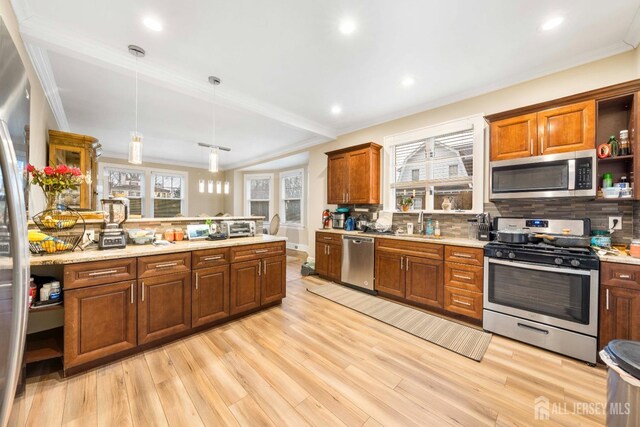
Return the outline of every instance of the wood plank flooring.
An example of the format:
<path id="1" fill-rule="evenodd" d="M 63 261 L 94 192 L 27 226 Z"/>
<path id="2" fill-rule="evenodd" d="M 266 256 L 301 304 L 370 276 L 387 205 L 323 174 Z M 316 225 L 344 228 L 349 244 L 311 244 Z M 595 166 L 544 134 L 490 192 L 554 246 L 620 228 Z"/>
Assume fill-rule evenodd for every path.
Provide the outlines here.
<path id="1" fill-rule="evenodd" d="M 19 426 L 308 426 L 510 425 L 604 425 L 605 415 L 551 414 L 550 421 L 540 422 L 534 419 L 534 400 L 541 395 L 571 412 L 576 402 L 604 403 L 606 399 L 606 371 L 495 335 L 482 362 L 475 362 L 307 292 L 304 279 L 299 276 L 299 261 L 288 265 L 288 296 L 282 305 L 65 380 L 57 373 L 31 372 L 24 394 L 16 400 L 10 425 Z"/>

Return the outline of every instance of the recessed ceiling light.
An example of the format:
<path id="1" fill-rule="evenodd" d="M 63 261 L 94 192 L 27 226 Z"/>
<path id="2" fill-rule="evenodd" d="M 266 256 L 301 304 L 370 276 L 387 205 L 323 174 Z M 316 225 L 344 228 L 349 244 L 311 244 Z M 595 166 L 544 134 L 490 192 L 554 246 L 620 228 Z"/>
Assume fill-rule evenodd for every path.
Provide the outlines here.
<path id="1" fill-rule="evenodd" d="M 332 105 L 331 112 L 332 114 L 337 115 L 341 113 L 342 111 L 342 107 L 338 105 L 334 105 L 333 107 Z"/>
<path id="2" fill-rule="evenodd" d="M 356 25 L 354 21 L 350 20 L 344 20 L 340 25 L 340 30 L 342 34 L 348 35 L 352 34 L 356 29 Z"/>
<path id="3" fill-rule="evenodd" d="M 157 32 L 162 31 L 163 27 L 161 22 L 155 18 L 151 17 L 145 17 L 143 20 L 143 24 L 148 28 L 152 30 Z"/>
<path id="4" fill-rule="evenodd" d="M 415 79 L 412 77 L 408 76 L 402 79 L 401 83 L 404 87 L 408 87 L 412 86 L 415 82 Z"/>
<path id="5" fill-rule="evenodd" d="M 561 16 L 556 16 L 549 19 L 543 23 L 541 27 L 540 27 L 542 31 L 548 31 L 553 29 L 561 25 L 564 20 L 565 19 Z"/>

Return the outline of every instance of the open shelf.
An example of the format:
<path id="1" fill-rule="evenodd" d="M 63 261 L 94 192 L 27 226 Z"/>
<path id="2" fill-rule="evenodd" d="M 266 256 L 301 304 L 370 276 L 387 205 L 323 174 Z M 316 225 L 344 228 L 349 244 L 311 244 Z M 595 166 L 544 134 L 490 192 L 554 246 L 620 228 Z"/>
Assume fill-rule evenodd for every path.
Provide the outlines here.
<path id="1" fill-rule="evenodd" d="M 51 305 L 47 305 L 39 307 L 33 307 L 29 308 L 29 313 L 36 313 L 61 310 L 65 307 L 64 306 L 61 302 L 61 304 Z"/>
<path id="2" fill-rule="evenodd" d="M 613 157 L 609 157 L 600 159 L 599 157 L 598 161 L 600 163 L 604 163 L 618 161 L 632 161 L 634 157 L 633 153 L 630 155 L 621 156 Z"/>
<path id="3" fill-rule="evenodd" d="M 35 362 L 58 358 L 63 356 L 63 327 L 56 328 L 27 335 L 26 339 L 25 354 L 25 363 L 29 364 Z"/>

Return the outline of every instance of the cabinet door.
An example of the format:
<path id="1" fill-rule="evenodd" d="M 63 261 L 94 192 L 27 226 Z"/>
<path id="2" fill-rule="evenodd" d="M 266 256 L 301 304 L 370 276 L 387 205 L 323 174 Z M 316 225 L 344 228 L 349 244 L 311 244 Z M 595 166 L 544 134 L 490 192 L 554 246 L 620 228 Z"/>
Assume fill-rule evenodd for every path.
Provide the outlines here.
<path id="1" fill-rule="evenodd" d="M 191 273 L 178 273 L 169 275 L 148 278 L 139 281 L 138 339 L 140 344 L 151 342 L 190 329 L 191 325 Z"/>
<path id="2" fill-rule="evenodd" d="M 591 149 L 595 148 L 595 102 L 594 100 L 551 109 L 537 113 L 539 154 L 543 155 Z"/>
<path id="3" fill-rule="evenodd" d="M 328 244 L 316 242 L 315 259 L 315 269 L 318 274 L 325 277 L 329 275 L 329 267 Z"/>
<path id="4" fill-rule="evenodd" d="M 232 315 L 244 312 L 261 306 L 261 260 L 252 260 L 243 262 L 233 263 L 230 266 L 230 273 L 231 277 L 230 286 L 230 314 Z"/>
<path id="5" fill-rule="evenodd" d="M 130 281 L 73 290 L 64 291 L 65 306 L 64 365 L 65 369 L 76 366 L 136 347 L 137 343 L 136 334 L 136 281 Z"/>
<path id="6" fill-rule="evenodd" d="M 399 254 L 380 251 L 376 251 L 375 274 L 375 279 L 374 284 L 375 290 L 387 294 L 393 295 L 401 298 L 405 298 L 405 276 L 404 265 L 405 257 Z"/>
<path id="7" fill-rule="evenodd" d="M 640 293 L 638 290 L 612 286 L 604 286 L 601 288 L 600 313 L 600 348 L 606 346 L 610 341 L 615 339 L 634 340 L 640 340 Z"/>
<path id="8" fill-rule="evenodd" d="M 633 99 L 631 113 L 629 120 L 629 130 L 630 146 L 632 153 L 640 153 L 640 138 L 638 132 L 640 132 L 638 128 L 640 124 L 640 92 L 636 92 L 633 96 Z M 633 198 L 636 200 L 640 200 L 640 189 L 635 188 L 640 179 L 634 177 L 640 177 L 640 156 L 634 156 L 633 163 L 633 174 L 634 178 L 632 184 L 634 188 L 633 192 L 634 192 Z"/>
<path id="9" fill-rule="evenodd" d="M 439 261 L 409 256 L 407 256 L 405 265 L 406 283 L 406 297 L 407 299 L 418 303 L 441 308 L 444 306 L 443 285 L 443 262 Z"/>
<path id="10" fill-rule="evenodd" d="M 328 277 L 338 282 L 342 281 L 341 280 L 342 256 L 342 249 L 341 245 L 332 244 L 328 244 L 328 255 L 329 263 Z"/>
<path id="11" fill-rule="evenodd" d="M 286 256 L 279 256 L 275 257 L 266 258 L 261 261 L 262 265 L 261 288 L 261 303 L 262 305 L 282 300 L 286 295 Z"/>
<path id="12" fill-rule="evenodd" d="M 349 153 L 348 158 L 348 180 L 346 202 L 354 204 L 361 204 L 370 203 L 372 182 L 371 181 L 371 161 L 370 159 L 371 149 L 364 149 Z"/>
<path id="13" fill-rule="evenodd" d="M 347 201 L 346 197 L 348 185 L 348 154 L 344 153 L 345 154 L 338 154 L 328 157 L 327 184 L 327 204 L 343 204 Z"/>
<path id="14" fill-rule="evenodd" d="M 204 325 L 229 316 L 229 265 L 214 267 L 199 270 L 192 272 L 192 327 Z"/>
<path id="15" fill-rule="evenodd" d="M 491 123 L 490 130 L 490 161 L 504 160 L 527 157 L 537 154 L 537 115 L 535 113 L 515 117 L 501 120 Z"/>

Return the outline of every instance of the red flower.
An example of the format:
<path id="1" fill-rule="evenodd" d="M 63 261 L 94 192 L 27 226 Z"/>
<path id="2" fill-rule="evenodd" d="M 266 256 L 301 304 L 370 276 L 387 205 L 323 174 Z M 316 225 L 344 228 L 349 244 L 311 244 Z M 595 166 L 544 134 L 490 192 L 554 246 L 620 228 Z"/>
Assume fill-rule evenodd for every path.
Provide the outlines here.
<path id="1" fill-rule="evenodd" d="M 32 173 L 35 169 L 35 168 L 32 164 L 28 164 L 26 168 L 27 172 Z"/>
<path id="2" fill-rule="evenodd" d="M 61 174 L 65 174 L 69 172 L 69 168 L 66 165 L 62 164 L 60 166 L 59 164 L 55 170 L 55 172 Z"/>
<path id="3" fill-rule="evenodd" d="M 52 167 L 48 166 L 44 168 L 44 173 L 49 176 L 53 175 L 55 172 L 55 171 Z"/>
<path id="4" fill-rule="evenodd" d="M 71 168 L 70 171 L 71 174 L 75 176 L 81 176 L 82 174 L 81 170 L 78 168 Z"/>

